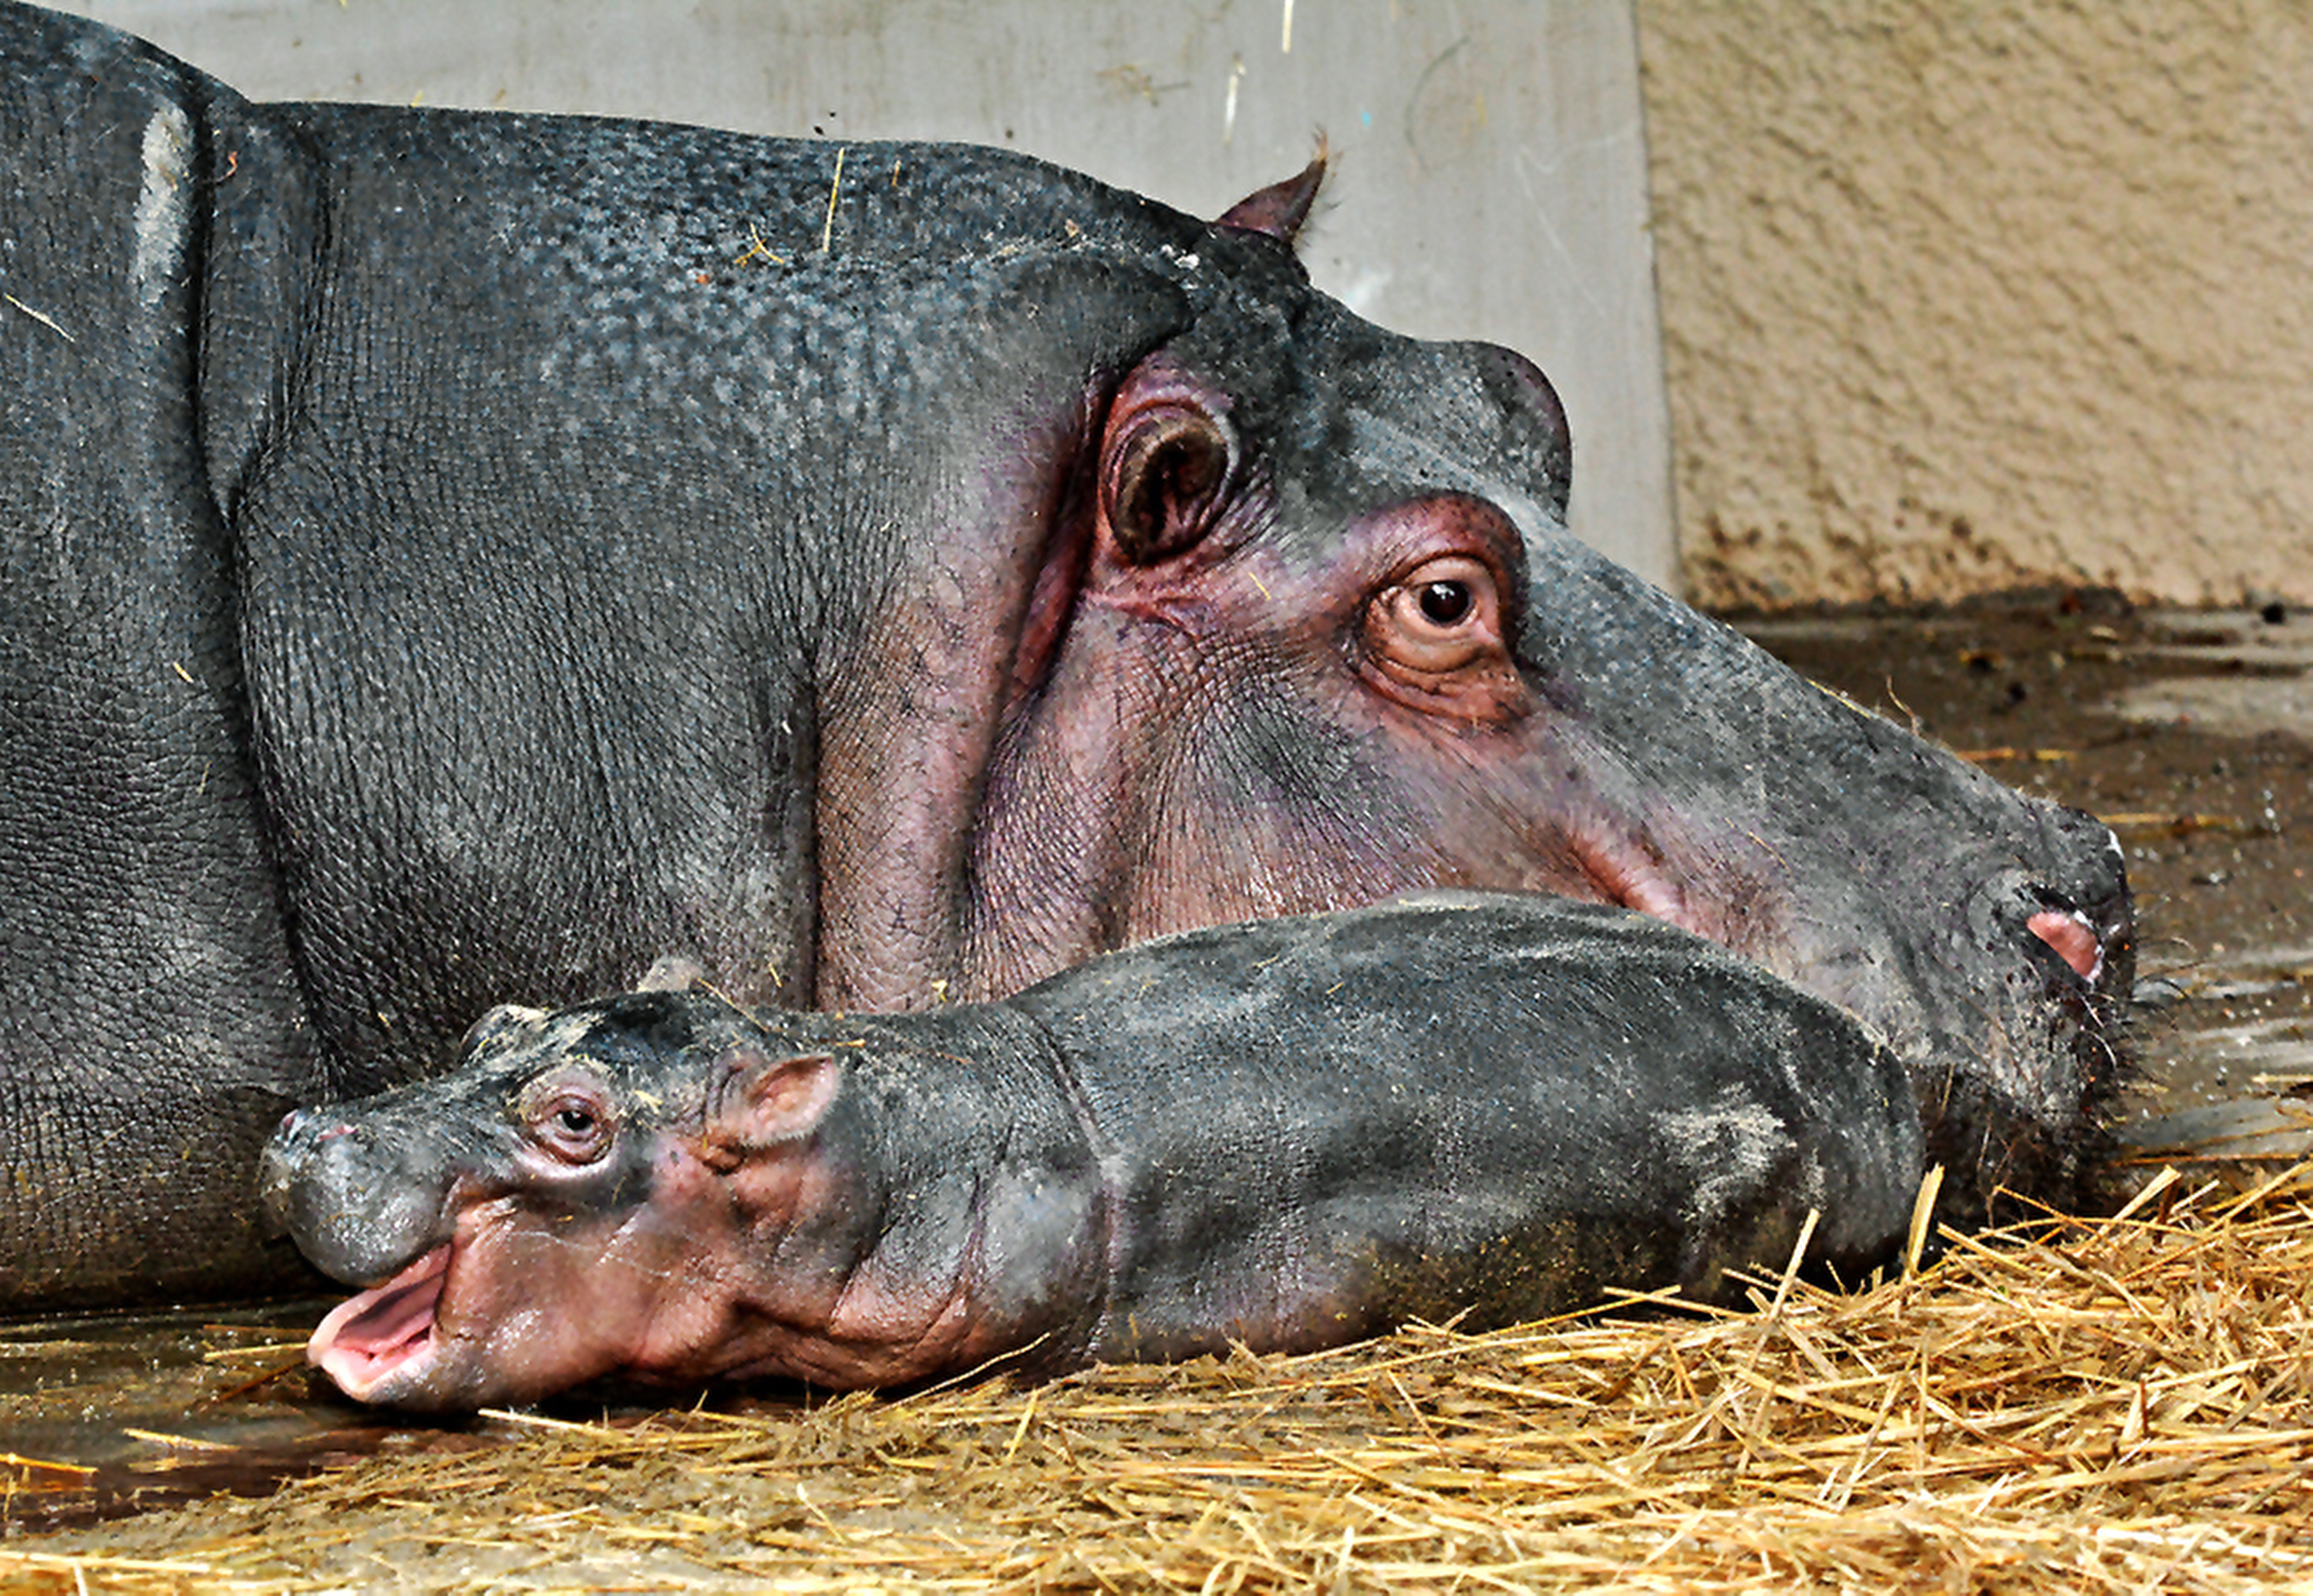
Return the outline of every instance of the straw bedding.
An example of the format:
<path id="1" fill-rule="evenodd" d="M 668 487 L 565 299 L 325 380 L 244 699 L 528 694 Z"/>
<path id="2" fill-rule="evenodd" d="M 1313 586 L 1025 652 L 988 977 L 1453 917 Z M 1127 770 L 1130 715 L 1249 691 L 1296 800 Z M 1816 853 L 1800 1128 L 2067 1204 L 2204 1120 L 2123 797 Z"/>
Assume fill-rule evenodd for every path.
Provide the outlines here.
<path id="1" fill-rule="evenodd" d="M 38 1589 L 610 1588 L 1271 1591 L 1637 1590 L 2226 1591 L 2313 1583 L 2313 1182 L 2301 1167 L 2247 1192 L 2164 1174 L 2117 1219 L 1959 1239 L 1929 1265 L 1853 1296 L 1763 1280 L 1750 1312 L 1714 1316 L 1655 1308 L 1473 1337 L 1426 1327 L 1338 1354 L 1102 1371 L 1030 1389 L 991 1380 L 908 1397 L 669 1413 L 617 1426 L 505 1415 L 501 1441 L 461 1454 L 382 1459 L 293 1483 L 267 1500 L 229 1499 L 0 1548 L 0 1582 Z"/>

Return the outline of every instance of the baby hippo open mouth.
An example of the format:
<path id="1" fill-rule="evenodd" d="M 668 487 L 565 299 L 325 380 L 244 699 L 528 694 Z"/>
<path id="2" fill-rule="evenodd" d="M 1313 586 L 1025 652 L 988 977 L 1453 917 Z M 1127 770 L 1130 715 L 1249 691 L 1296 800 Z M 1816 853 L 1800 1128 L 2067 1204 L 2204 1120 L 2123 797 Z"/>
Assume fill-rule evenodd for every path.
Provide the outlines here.
<path id="1" fill-rule="evenodd" d="M 326 1317 L 310 1342 L 312 1362 L 349 1394 L 362 1398 L 414 1364 L 422 1366 L 432 1352 L 437 1309 L 450 1262 L 451 1248 L 446 1244 L 431 1250 L 384 1284 L 347 1301 Z"/>
<path id="2" fill-rule="evenodd" d="M 292 1114 L 264 1155 L 268 1206 L 321 1268 L 370 1288 L 330 1314 L 312 1338 L 312 1360 L 356 1398 L 437 1411 L 535 1398 L 611 1372 L 667 1380 L 783 1374 L 833 1388 L 917 1381 L 1005 1358 L 1034 1373 L 1098 1361 L 1170 1359 L 1227 1346 L 1303 1350 L 1370 1336 L 1413 1315 L 1492 1325 L 1588 1305 L 1613 1285 L 1719 1294 L 1727 1269 L 1783 1265 L 1811 1210 L 1820 1216 L 1808 1255 L 1854 1279 L 1900 1243 L 1926 1158 L 1917 1089 L 1898 1059 L 1838 1009 L 1681 930 L 1629 911 L 1536 895 L 1439 895 L 1361 911 L 1183 932 L 1088 963 L 1007 1000 L 886 1018 L 741 1010 L 708 994 L 648 991 L 551 1013 L 502 1008 L 476 1026 L 456 1073 L 360 1102 Z"/>

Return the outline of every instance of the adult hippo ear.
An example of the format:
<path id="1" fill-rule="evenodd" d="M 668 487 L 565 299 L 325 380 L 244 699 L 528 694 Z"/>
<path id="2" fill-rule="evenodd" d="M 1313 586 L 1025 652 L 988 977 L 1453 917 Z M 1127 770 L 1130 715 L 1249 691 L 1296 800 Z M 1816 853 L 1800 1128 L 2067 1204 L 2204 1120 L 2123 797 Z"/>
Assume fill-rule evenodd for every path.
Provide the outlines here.
<path id="1" fill-rule="evenodd" d="M 1296 242 L 1328 172 L 1331 147 L 1321 134 L 1315 155 L 1304 170 L 1291 178 L 1269 185 L 1235 204 L 1216 221 L 1218 226 L 1265 234 L 1291 245 Z"/>
<path id="2" fill-rule="evenodd" d="M 1226 414 L 1162 363 L 1150 363 L 1128 377 L 1113 405 L 1100 454 L 1100 510 L 1107 542 L 1129 563 L 1144 567 L 1184 552 L 1201 542 L 1233 489 L 1238 450 Z"/>
<path id="3" fill-rule="evenodd" d="M 699 1148 L 700 1161 L 721 1173 L 730 1173 L 752 1155 L 802 1140 L 815 1131 L 840 1089 L 841 1071 L 828 1053 L 774 1056 L 751 1043 L 734 1044 L 710 1072 Z"/>

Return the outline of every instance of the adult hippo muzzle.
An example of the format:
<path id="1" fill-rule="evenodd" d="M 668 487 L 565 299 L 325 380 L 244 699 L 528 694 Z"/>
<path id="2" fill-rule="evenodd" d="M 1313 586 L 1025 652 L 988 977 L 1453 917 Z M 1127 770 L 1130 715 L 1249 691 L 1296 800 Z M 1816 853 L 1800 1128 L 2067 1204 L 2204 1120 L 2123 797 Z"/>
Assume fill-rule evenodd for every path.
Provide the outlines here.
<path id="1" fill-rule="evenodd" d="M 1978 1220 L 2001 1187 L 2063 1202 L 2090 1168 L 2133 933 L 2112 837 L 1825 693 L 1566 536 L 1566 423 L 1543 374 L 1505 349 L 1396 338 L 1311 289 L 1291 250 L 1315 170 L 1207 223 L 1017 155 L 949 145 L 794 143 L 641 123 L 344 106 L 258 105 L 117 31 L 12 4 L 0 21 L 0 1306 L 242 1292 L 290 1277 L 247 1199 L 260 1146 L 291 1105 L 349 1098 L 439 1071 L 473 1017 L 503 1001 L 556 1007 L 634 985 L 661 957 L 686 957 L 743 1006 L 892 1010 L 998 998 L 1106 951 L 1192 927 L 1341 911 L 1432 886 L 1551 894 L 1645 911 L 1845 1011 L 1904 1064 L 1953 1221 Z"/>

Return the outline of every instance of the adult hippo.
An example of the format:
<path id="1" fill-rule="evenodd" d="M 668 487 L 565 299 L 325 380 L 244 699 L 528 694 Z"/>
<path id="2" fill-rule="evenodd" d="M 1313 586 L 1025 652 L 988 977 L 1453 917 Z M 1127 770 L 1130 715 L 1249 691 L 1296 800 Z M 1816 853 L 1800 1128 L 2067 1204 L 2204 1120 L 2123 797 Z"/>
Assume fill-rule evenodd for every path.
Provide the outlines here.
<path id="1" fill-rule="evenodd" d="M 11 5 L 0 22 L 0 1303 L 16 1309 L 250 1292 L 295 1266 L 250 1201 L 259 1148 L 290 1105 L 358 1095 L 440 1070 L 473 1017 L 501 1001 L 558 1005 L 632 985 L 663 956 L 689 959 L 740 1003 L 878 1010 L 998 997 L 1102 952 L 1184 928 L 1354 907 L 1433 886 L 1547 893 L 1639 908 L 1852 1015 L 1906 1070 L 1953 1218 L 1977 1218 L 2001 1185 L 2061 1199 L 2081 1176 L 2111 1061 L 2100 1017 L 2130 979 L 2129 900 L 2112 838 L 1827 695 L 1566 537 L 1569 439 L 1543 375 L 1505 349 L 1397 339 L 1310 289 L 1289 246 L 1317 175 L 1279 185 L 1210 225 L 1015 154 L 935 145 L 833 146 L 626 122 L 337 106 L 256 105 L 131 38 Z"/>

